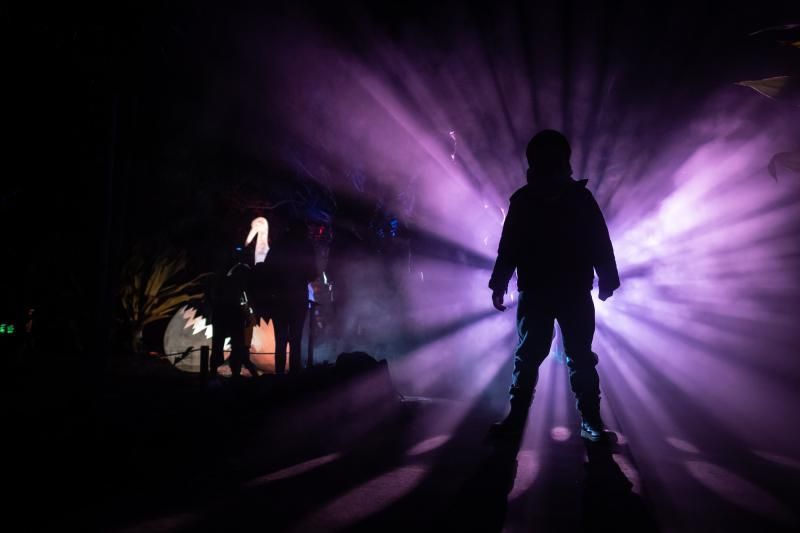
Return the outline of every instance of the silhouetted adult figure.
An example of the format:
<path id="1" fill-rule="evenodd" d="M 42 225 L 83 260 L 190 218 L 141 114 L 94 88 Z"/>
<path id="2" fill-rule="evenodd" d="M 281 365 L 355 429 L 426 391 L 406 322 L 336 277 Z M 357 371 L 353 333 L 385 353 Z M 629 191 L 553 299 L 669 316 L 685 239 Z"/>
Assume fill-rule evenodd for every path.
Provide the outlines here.
<path id="1" fill-rule="evenodd" d="M 265 271 L 272 288 L 271 310 L 276 340 L 275 369 L 277 374 L 285 373 L 287 341 L 289 345 L 290 357 L 290 372 L 294 373 L 302 368 L 301 345 L 303 327 L 309 309 L 308 284 L 317 277 L 314 250 L 309 240 L 307 227 L 300 221 L 292 221 L 285 233 L 277 238 L 265 261 Z"/>
<path id="2" fill-rule="evenodd" d="M 247 264 L 244 249 L 236 246 L 233 253 L 233 266 L 219 280 L 213 294 L 212 301 L 213 317 L 212 322 L 213 326 L 212 349 L 210 365 L 211 375 L 216 376 L 219 368 L 223 363 L 224 340 L 229 336 L 231 340 L 231 350 L 229 362 L 232 375 L 235 379 L 240 376 L 242 366 L 246 367 L 254 378 L 258 375 L 257 369 L 250 359 L 249 349 L 252 336 L 253 322 L 248 293 L 251 274 L 251 267 Z"/>
<path id="3" fill-rule="evenodd" d="M 273 298 L 272 290 L 273 289 L 268 268 L 268 264 L 265 260 L 254 265 L 249 287 L 250 291 L 251 303 L 255 313 L 254 318 L 257 326 L 262 319 L 267 325 L 272 318 Z"/>
<path id="4" fill-rule="evenodd" d="M 605 301 L 620 285 L 612 244 L 604 218 L 593 196 L 586 188 L 587 180 L 573 181 L 570 162 L 571 148 L 566 138 L 555 130 L 544 130 L 535 135 L 528 144 L 526 152 L 528 163 L 527 184 L 512 195 L 499 246 L 498 255 L 489 285 L 494 307 L 501 311 L 506 309 L 503 302 L 511 275 L 517 269 L 519 296 L 517 319 L 518 342 L 514 355 L 514 367 L 510 392 L 510 411 L 506 418 L 492 427 L 493 435 L 519 434 L 523 430 L 538 377 L 538 368 L 548 354 L 553 336 L 554 320 L 558 320 L 562 332 L 570 381 L 582 417 L 581 436 L 595 442 L 603 437 L 604 426 L 600 414 L 599 378 L 595 367 L 598 360 L 591 348 L 595 325 L 594 307 L 590 292 L 596 270 L 599 281 L 599 298 Z"/>

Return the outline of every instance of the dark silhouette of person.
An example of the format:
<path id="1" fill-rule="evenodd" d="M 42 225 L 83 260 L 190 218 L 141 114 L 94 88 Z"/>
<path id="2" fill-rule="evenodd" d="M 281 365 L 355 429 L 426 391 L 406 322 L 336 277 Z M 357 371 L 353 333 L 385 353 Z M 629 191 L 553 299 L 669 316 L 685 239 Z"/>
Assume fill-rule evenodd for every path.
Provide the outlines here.
<path id="1" fill-rule="evenodd" d="M 604 427 L 600 414 L 599 378 L 595 367 L 598 360 L 591 347 L 595 326 L 594 307 L 590 292 L 597 271 L 600 299 L 605 301 L 620 285 L 612 244 L 601 210 L 586 185 L 587 180 L 574 181 L 570 163 L 571 149 L 567 139 L 557 131 L 545 130 L 536 134 L 528 144 L 526 154 L 529 165 L 526 184 L 511 196 L 509 210 L 504 224 L 496 261 L 489 285 L 492 290 L 492 301 L 495 308 L 504 312 L 503 300 L 512 274 L 517 270 L 519 297 L 517 312 L 518 341 L 514 354 L 514 367 L 510 392 L 510 411 L 506 418 L 492 427 L 492 435 L 522 433 L 538 377 L 538 368 L 548 355 L 554 331 L 554 320 L 558 321 L 562 332 L 571 387 L 577 399 L 577 407 L 582 417 L 581 436 L 595 442 L 604 437 Z"/>
<path id="2" fill-rule="evenodd" d="M 286 353 L 288 341 L 290 356 L 289 371 L 295 373 L 302 368 L 301 345 L 303 328 L 309 307 L 308 283 L 317 278 L 317 271 L 314 250 L 309 239 L 306 225 L 301 221 L 291 221 L 286 232 L 277 238 L 264 263 L 265 275 L 271 286 L 271 310 L 275 334 L 275 374 L 283 374 L 286 369 Z"/>
<path id="3" fill-rule="evenodd" d="M 272 318 L 273 299 L 272 290 L 272 286 L 269 277 L 268 264 L 265 260 L 254 265 L 250 283 L 250 288 L 251 302 L 255 313 L 255 317 L 256 326 L 262 319 L 267 325 Z"/>
<path id="4" fill-rule="evenodd" d="M 217 376 L 219 367 L 223 364 L 224 341 L 229 336 L 231 340 L 231 350 L 229 361 L 232 377 L 240 377 L 242 366 L 246 367 L 253 377 L 259 376 L 257 369 L 250 359 L 249 350 L 253 326 L 252 312 L 248 298 L 251 270 L 246 261 L 244 248 L 236 246 L 233 253 L 233 265 L 219 281 L 214 291 L 212 299 L 213 318 L 212 322 L 213 326 L 212 349 L 210 367 L 212 376 Z"/>

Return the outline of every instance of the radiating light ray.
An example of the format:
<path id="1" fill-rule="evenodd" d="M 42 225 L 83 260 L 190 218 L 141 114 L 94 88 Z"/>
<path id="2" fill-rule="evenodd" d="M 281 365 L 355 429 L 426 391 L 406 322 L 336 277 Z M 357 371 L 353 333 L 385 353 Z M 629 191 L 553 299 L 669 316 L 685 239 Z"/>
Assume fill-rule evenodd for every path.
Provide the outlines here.
<path id="1" fill-rule="evenodd" d="M 704 461 L 687 461 L 686 466 L 692 476 L 719 496 L 739 506 L 746 508 L 784 524 L 798 525 L 798 516 L 761 488 L 745 479 L 743 479 L 721 467 Z"/>
<path id="2" fill-rule="evenodd" d="M 692 444 L 682 439 L 674 437 L 667 437 L 666 439 L 669 444 L 677 449 L 688 453 L 695 454 L 699 453 L 701 451 Z"/>
<path id="3" fill-rule="evenodd" d="M 454 47 L 445 49 L 406 39 L 388 40 L 365 29 L 370 49 L 358 58 L 318 35 L 302 35 L 299 59 L 307 58 L 304 70 L 286 78 L 287 135 L 335 167 L 363 168 L 376 189 L 390 198 L 418 176 L 418 201 L 409 219 L 415 225 L 491 260 L 511 193 L 524 182 L 523 149 L 532 132 L 545 127 L 568 128 L 573 145 L 573 167 L 580 170 L 606 213 L 622 277 L 622 287 L 607 303 L 595 300 L 598 326 L 594 347 L 599 356 L 605 406 L 614 412 L 638 465 L 644 464 L 666 495 L 677 472 L 660 464 L 661 455 L 680 453 L 664 439 L 676 434 L 703 453 L 719 452 L 723 438 L 732 457 L 748 457 L 754 448 L 798 460 L 785 450 L 800 450 L 800 429 L 785 425 L 800 397 L 795 387 L 800 371 L 790 355 L 800 339 L 797 328 L 800 299 L 800 244 L 795 233 L 800 224 L 800 188 L 796 180 L 771 181 L 765 167 L 771 153 L 787 149 L 798 136 L 798 120 L 781 115 L 760 101 L 726 89 L 727 80 L 682 102 L 686 87 L 642 95 L 621 49 L 610 50 L 608 64 L 596 65 L 583 54 L 566 72 L 553 53 L 539 54 L 535 45 L 547 40 L 548 33 L 525 35 L 511 15 L 497 21 L 502 31 L 491 50 L 469 33 L 446 39 Z M 404 386 L 435 395 L 436 388 L 460 382 L 460 396 L 474 400 L 512 354 L 513 317 L 484 318 L 479 309 L 488 307 L 487 272 L 454 261 L 422 261 L 413 277 L 420 285 L 404 284 L 377 336 L 387 338 L 393 372 Z M 561 402 L 566 393 L 560 367 L 550 358 L 543 364 L 526 443 L 549 438 L 550 401 Z M 343 171 L 341 181 L 331 176 L 331 187 L 352 187 Z M 680 479 L 686 484 L 703 482 L 687 470 Z M 454 154 L 449 132 L 458 131 L 458 150 Z"/>
<path id="4" fill-rule="evenodd" d="M 616 454 L 612 454 L 612 458 L 619 467 L 621 471 L 632 485 L 632 491 L 637 494 L 641 494 L 642 492 L 641 478 L 638 471 L 624 455 L 615 453 Z"/>
<path id="5" fill-rule="evenodd" d="M 753 452 L 760 457 L 777 464 L 791 468 L 795 470 L 800 470 L 800 461 L 791 458 L 776 454 L 768 452 L 760 451 Z"/>
<path id="6" fill-rule="evenodd" d="M 438 435 L 424 440 L 416 444 L 406 452 L 408 456 L 415 456 L 422 455 L 437 449 L 447 443 L 450 439 L 452 435 Z"/>
<path id="7" fill-rule="evenodd" d="M 510 357 L 510 351 L 498 347 L 498 340 L 507 335 L 503 325 L 508 323 L 500 316 L 476 323 L 426 345 L 396 360 L 392 366 L 393 377 L 404 386 L 410 388 L 414 395 L 432 395 L 433 387 L 440 380 L 457 369 L 460 377 L 469 381 L 462 384 L 462 391 L 465 397 L 472 398 L 478 396 L 500 365 Z"/>
<path id="8" fill-rule="evenodd" d="M 252 479 L 243 485 L 248 488 L 254 488 L 272 482 L 298 476 L 311 471 L 319 467 L 337 460 L 342 455 L 338 453 L 332 453 L 302 462 L 256 478 Z"/>
<path id="9" fill-rule="evenodd" d="M 406 465 L 380 475 L 356 487 L 303 518 L 291 531 L 295 532 L 318 531 L 338 531 L 354 525 L 372 515 L 389 506 L 414 489 L 423 479 L 429 467 L 414 465 Z"/>
<path id="10" fill-rule="evenodd" d="M 535 481 L 540 469 L 539 458 L 538 453 L 534 450 L 522 450 L 517 457 L 518 465 L 513 487 L 508 496 L 508 501 L 511 502 L 517 499 L 528 491 Z"/>

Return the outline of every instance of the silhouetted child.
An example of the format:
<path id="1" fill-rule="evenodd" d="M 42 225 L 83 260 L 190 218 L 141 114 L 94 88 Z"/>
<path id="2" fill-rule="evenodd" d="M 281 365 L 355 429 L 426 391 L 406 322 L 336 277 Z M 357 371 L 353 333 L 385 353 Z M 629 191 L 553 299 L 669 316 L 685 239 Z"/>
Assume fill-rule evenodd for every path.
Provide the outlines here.
<path id="1" fill-rule="evenodd" d="M 591 348 L 595 326 L 594 307 L 590 292 L 596 270 L 599 280 L 599 299 L 606 300 L 620 284 L 612 246 L 603 216 L 593 196 L 585 187 L 587 180 L 573 181 L 570 161 L 571 149 L 564 135 L 554 130 L 544 130 L 533 137 L 526 150 L 529 167 L 526 184 L 512 195 L 499 246 L 498 255 L 489 285 L 494 307 L 504 312 L 503 298 L 515 268 L 518 275 L 519 302 L 517 310 L 518 343 L 516 347 L 510 395 L 510 412 L 506 418 L 492 427 L 494 435 L 513 435 L 522 433 L 538 377 L 538 368 L 548 354 L 553 336 L 554 320 L 558 321 L 562 333 L 571 386 L 582 418 L 581 436 L 594 441 L 602 439 L 604 427 L 600 414 L 599 378 L 595 367 L 598 360 Z"/>

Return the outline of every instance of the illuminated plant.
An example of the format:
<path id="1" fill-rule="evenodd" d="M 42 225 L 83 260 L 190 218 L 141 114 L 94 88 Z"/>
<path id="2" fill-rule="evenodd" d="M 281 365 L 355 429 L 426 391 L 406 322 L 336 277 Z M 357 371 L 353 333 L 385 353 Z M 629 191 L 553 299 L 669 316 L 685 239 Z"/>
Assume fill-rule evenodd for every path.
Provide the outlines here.
<path id="1" fill-rule="evenodd" d="M 174 284 L 173 279 L 185 270 L 187 260 L 184 253 L 163 252 L 150 262 L 138 253 L 133 255 L 123 267 L 120 298 L 130 349 L 137 350 L 141 348 L 142 336 L 145 326 L 157 321 L 170 318 L 179 307 L 190 300 L 202 297 L 202 289 L 201 280 L 209 274 L 201 274 L 186 282 Z"/>
<path id="2" fill-rule="evenodd" d="M 748 87 L 766 97 L 789 105 L 796 108 L 800 106 L 800 77 L 782 75 L 756 80 L 737 81 L 737 85 Z M 768 170 L 771 176 L 777 180 L 779 167 L 800 174 L 800 148 L 791 151 L 776 153 L 771 159 L 768 165 Z M 778 41 L 781 45 L 800 48 L 800 24 L 788 24 L 772 27 L 754 32 L 750 36 L 761 34 L 774 35 L 783 35 L 784 39 Z"/>

